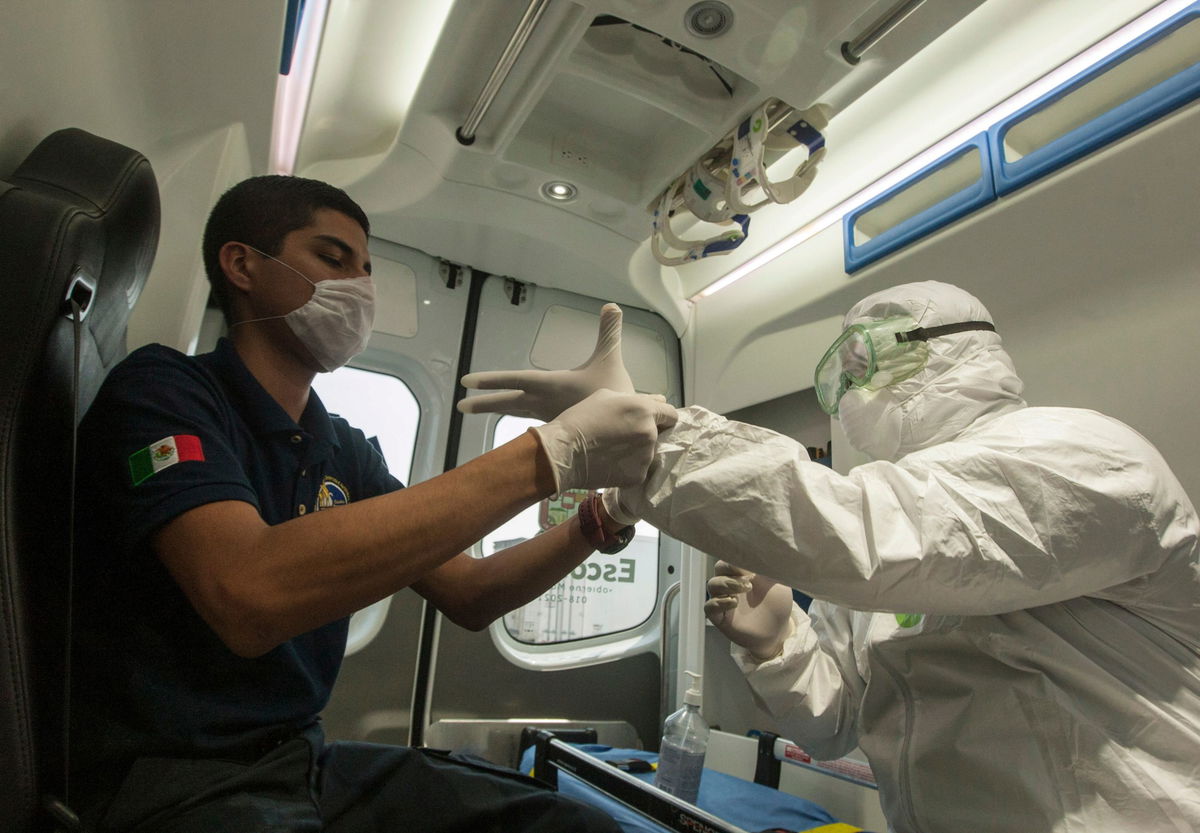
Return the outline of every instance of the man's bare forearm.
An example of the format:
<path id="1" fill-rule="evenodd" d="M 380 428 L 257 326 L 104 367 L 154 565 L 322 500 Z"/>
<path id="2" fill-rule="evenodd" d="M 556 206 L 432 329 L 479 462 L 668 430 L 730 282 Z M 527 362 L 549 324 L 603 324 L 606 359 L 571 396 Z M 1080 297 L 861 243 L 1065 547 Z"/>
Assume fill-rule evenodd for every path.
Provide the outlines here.
<path id="1" fill-rule="evenodd" d="M 268 526 L 250 505 L 233 501 L 205 505 L 178 517 L 162 529 L 155 541 L 159 554 L 201 614 L 238 653 L 257 654 L 291 637 L 347 615 L 420 579 L 518 512 L 554 491 L 553 476 L 535 438 L 528 433 L 447 473 L 407 489 Z"/>
<path id="2" fill-rule="evenodd" d="M 575 516 L 540 535 L 479 560 L 465 555 L 450 560 L 412 586 L 431 601 L 456 624 L 474 630 L 482 629 L 498 617 L 535 599 L 586 559 L 594 550 L 580 530 L 579 519 Z"/>

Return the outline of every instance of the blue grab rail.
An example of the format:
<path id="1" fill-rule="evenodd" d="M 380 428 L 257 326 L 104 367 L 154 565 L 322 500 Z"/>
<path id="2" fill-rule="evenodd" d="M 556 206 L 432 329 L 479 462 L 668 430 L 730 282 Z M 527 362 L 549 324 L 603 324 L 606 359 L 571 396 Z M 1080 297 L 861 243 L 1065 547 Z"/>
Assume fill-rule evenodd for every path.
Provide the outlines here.
<path id="1" fill-rule="evenodd" d="M 1086 70 L 990 128 L 991 145 L 994 156 L 992 168 L 998 196 L 1007 194 L 1092 152 L 1125 136 L 1168 113 L 1200 97 L 1200 55 L 1193 65 L 1013 162 L 1005 158 L 1004 140 L 1008 132 L 1035 114 L 1110 71 L 1131 57 L 1152 46 L 1178 29 L 1200 17 L 1200 3 L 1196 3 L 1094 66 Z"/>
<path id="2" fill-rule="evenodd" d="M 846 215 L 843 220 L 845 269 L 847 273 L 852 273 L 972 212 L 982 206 L 995 200 L 996 194 L 990 170 L 987 133 L 982 133 L 948 153 L 879 196 Z M 978 154 L 980 161 L 980 175 L 972 184 L 861 244 L 855 244 L 854 226 L 860 217 L 938 172 L 972 151 Z"/>
<path id="3" fill-rule="evenodd" d="M 843 218 L 845 272 L 851 274 L 1007 194 L 1125 136 L 1200 97 L 1200 55 L 1192 65 L 1022 157 L 1011 161 L 1005 158 L 1004 138 L 1014 127 L 1200 17 L 1200 2 L 1196 2 L 1129 44 L 988 129 Z M 975 148 L 981 155 L 981 176 L 979 181 L 859 245 L 855 243 L 854 226 L 860 217 L 927 178 Z"/>

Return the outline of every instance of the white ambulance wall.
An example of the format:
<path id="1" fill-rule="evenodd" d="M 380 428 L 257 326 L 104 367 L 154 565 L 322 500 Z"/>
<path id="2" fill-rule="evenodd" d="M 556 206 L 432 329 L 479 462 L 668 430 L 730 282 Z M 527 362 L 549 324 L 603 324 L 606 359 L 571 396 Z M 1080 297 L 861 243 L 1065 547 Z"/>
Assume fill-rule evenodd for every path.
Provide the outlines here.
<path id="1" fill-rule="evenodd" d="M 139 150 L 148 157 L 157 175 L 162 201 L 162 233 L 154 269 L 130 320 L 129 346 L 158 341 L 186 350 L 195 342 L 207 289 L 199 259 L 199 243 L 204 221 L 216 196 L 228 185 L 265 168 L 285 6 L 284 0 L 247 3 L 236 0 L 154 0 L 106 0 L 102 2 L 44 0 L 7 5 L 0 33 L 0 176 L 9 174 L 43 137 L 63 127 L 77 127 Z"/>
<path id="2" fill-rule="evenodd" d="M 697 304 L 685 348 L 688 400 L 725 413 L 811 386 L 812 368 L 840 327 L 840 315 L 857 299 L 885 287 L 929 278 L 954 283 L 976 294 L 989 309 L 1024 381 L 1029 404 L 1092 408 L 1127 422 L 1157 445 L 1193 499 L 1200 495 L 1200 446 L 1194 441 L 1196 386 L 1190 366 L 1200 349 L 1200 332 L 1194 311 L 1200 304 L 1200 213 L 1196 208 L 1200 169 L 1194 162 L 1195 135 L 1200 127 L 1200 105 L 1194 104 L 1132 136 L 1012 195 L 850 277 L 843 272 L 840 225 L 833 227 L 727 289 Z"/>

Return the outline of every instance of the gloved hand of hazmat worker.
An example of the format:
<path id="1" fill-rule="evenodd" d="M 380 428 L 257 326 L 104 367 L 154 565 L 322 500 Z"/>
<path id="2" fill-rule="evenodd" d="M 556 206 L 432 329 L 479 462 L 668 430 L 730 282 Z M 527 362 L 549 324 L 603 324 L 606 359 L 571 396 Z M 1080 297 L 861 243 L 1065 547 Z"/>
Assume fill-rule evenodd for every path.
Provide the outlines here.
<path id="1" fill-rule="evenodd" d="M 706 616 L 730 641 L 747 649 L 755 659 L 761 662 L 774 658 L 781 652 L 785 641 L 792 631 L 791 615 L 793 600 L 790 588 L 762 575 L 746 571 L 724 561 L 718 561 L 715 567 L 715 575 L 706 583 L 709 597 L 704 606 Z"/>
<path id="2" fill-rule="evenodd" d="M 621 502 L 619 488 L 614 487 L 605 490 L 602 495 L 602 503 L 607 514 L 615 521 L 628 526 L 635 524 L 642 519 Z"/>
<path id="3" fill-rule="evenodd" d="M 553 467 L 557 495 L 568 489 L 593 489 L 611 486 L 633 485 L 643 481 L 652 458 L 659 431 L 674 425 L 677 419 L 676 410 L 661 396 L 599 390 L 564 411 L 549 422 L 532 428 Z"/>
<path id="4" fill-rule="evenodd" d="M 622 360 L 621 345 L 622 310 L 615 304 L 609 303 L 602 306 L 597 341 L 591 357 L 583 364 L 573 369 L 552 371 L 536 370 L 475 372 L 465 375 L 461 381 L 466 388 L 476 390 L 499 390 L 499 392 L 465 398 L 459 401 L 458 408 L 463 414 L 500 413 L 548 421 L 602 388 L 621 393 L 634 393 L 634 387 Z"/>

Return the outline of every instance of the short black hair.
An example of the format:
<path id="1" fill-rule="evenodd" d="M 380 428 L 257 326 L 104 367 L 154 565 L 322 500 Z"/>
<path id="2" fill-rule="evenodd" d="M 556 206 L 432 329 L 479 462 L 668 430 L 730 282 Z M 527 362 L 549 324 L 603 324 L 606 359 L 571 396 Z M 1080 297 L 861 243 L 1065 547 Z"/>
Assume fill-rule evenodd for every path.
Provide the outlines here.
<path id="1" fill-rule="evenodd" d="M 342 190 L 319 180 L 280 175 L 266 175 L 247 179 L 235 185 L 222 195 L 208 217 L 202 243 L 203 260 L 213 293 L 228 323 L 231 319 L 232 290 L 219 262 L 219 251 L 228 242 L 243 242 L 271 255 L 278 255 L 287 234 L 310 225 L 317 210 L 324 208 L 336 210 L 355 220 L 369 237 L 370 227 L 366 213 Z"/>

